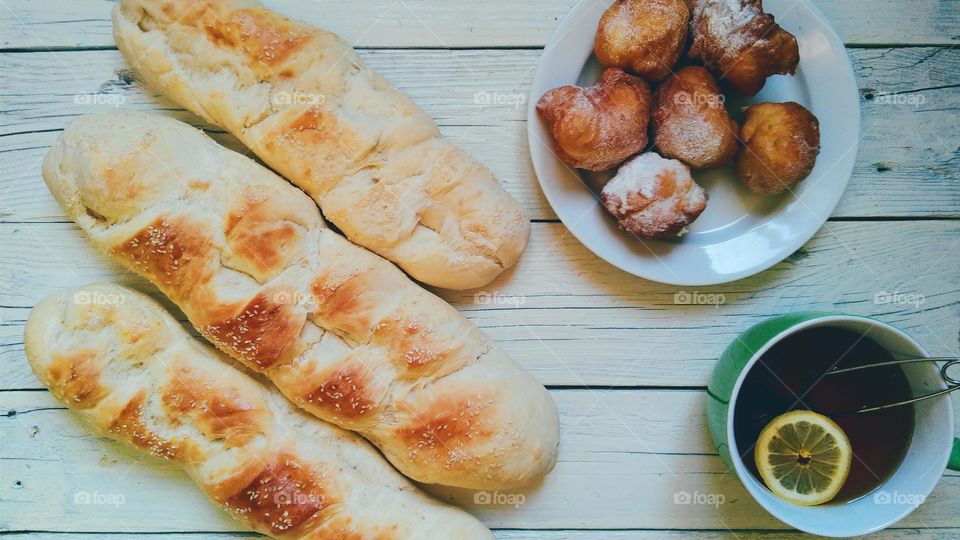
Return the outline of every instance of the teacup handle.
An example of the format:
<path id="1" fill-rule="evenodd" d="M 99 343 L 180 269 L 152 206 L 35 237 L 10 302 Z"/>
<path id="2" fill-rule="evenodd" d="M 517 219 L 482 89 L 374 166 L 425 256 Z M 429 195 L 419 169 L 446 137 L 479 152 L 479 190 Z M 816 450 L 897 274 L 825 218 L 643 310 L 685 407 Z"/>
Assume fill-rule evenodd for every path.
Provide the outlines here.
<path id="1" fill-rule="evenodd" d="M 952 470 L 956 471 L 960 471 L 960 438 L 955 438 L 954 441 L 952 451 L 947 467 Z"/>

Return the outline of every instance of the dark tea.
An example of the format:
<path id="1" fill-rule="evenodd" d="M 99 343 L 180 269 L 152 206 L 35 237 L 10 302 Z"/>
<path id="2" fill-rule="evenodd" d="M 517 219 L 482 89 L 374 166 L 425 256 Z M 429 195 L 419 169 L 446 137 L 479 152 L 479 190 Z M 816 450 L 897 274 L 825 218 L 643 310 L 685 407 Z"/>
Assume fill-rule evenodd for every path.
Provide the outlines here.
<path id="1" fill-rule="evenodd" d="M 753 457 L 754 446 L 763 428 L 777 416 L 798 409 L 810 410 L 833 418 L 848 436 L 854 455 L 849 476 L 833 503 L 848 502 L 862 497 L 875 489 L 897 470 L 909 447 L 914 429 L 914 407 L 909 405 L 868 413 L 840 416 L 834 414 L 910 399 L 911 389 L 902 368 L 898 366 L 877 367 L 849 373 L 825 376 L 826 371 L 895 360 L 889 352 L 864 335 L 838 328 L 823 327 L 804 330 L 784 339 L 769 349 L 747 373 L 735 405 L 734 422 L 735 439 L 743 462 L 762 485 Z"/>

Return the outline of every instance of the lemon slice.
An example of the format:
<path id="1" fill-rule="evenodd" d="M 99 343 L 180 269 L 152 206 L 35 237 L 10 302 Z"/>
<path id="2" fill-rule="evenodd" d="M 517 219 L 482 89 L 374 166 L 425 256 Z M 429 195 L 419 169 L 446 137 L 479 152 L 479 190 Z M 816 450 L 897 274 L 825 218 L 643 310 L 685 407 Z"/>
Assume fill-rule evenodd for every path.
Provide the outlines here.
<path id="1" fill-rule="evenodd" d="M 828 417 L 806 410 L 797 410 L 778 416 L 763 429 L 754 450 L 754 457 L 759 473 L 769 489 L 780 498 L 799 505 L 810 506 L 826 503 L 834 498 L 842 487 L 849 473 L 852 461 L 852 449 L 848 438 L 841 428 Z"/>

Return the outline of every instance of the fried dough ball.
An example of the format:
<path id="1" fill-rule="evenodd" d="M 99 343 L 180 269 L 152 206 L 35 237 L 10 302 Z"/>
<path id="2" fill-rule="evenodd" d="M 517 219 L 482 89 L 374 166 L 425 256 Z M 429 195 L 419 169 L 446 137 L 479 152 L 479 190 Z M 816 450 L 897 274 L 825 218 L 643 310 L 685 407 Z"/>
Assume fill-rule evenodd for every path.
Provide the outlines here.
<path id="1" fill-rule="evenodd" d="M 749 96 L 757 95 L 768 77 L 777 74 L 793 74 L 799 62 L 799 51 L 796 38 L 777 24 L 773 16 L 764 12 L 761 0 L 691 0 L 691 32 L 694 40 L 689 53 L 690 58 L 700 60 L 716 77 L 726 81 L 738 91 Z"/>
<path id="2" fill-rule="evenodd" d="M 654 96 L 652 109 L 653 137 L 655 146 L 663 157 L 678 159 L 695 169 L 720 166 L 732 160 L 739 149 L 738 135 L 740 127 L 730 117 L 724 105 L 724 97 L 719 91 L 716 81 L 708 71 L 700 66 L 684 68 L 677 72 L 660 86 Z"/>
<path id="3" fill-rule="evenodd" d="M 647 152 L 630 160 L 622 166 L 614 177 L 606 184 L 601 193 L 601 203 L 618 221 L 620 228 L 640 238 L 658 238 L 680 235 L 705 209 L 707 202 L 707 193 L 694 182 L 687 167 L 679 161 L 664 158 L 653 152 Z"/>
<path id="4" fill-rule="evenodd" d="M 557 156 L 574 167 L 597 171 L 609 170 L 645 148 L 648 142 L 647 129 L 649 120 L 650 90 L 644 80 L 627 74 L 619 68 L 610 68 L 605 71 L 597 84 L 587 88 L 569 85 L 550 90 L 541 97 L 537 104 L 537 110 L 547 123 L 555 140 Z"/>
<path id="5" fill-rule="evenodd" d="M 741 132 L 741 138 L 745 146 L 736 162 L 737 173 L 746 186 L 756 193 L 765 194 L 776 194 L 791 188 L 808 176 L 814 167 L 819 150 L 820 138 L 818 119 L 801 105 L 793 102 L 782 103 L 763 103 L 751 106 L 746 110 L 744 123 Z"/>
<path id="6" fill-rule="evenodd" d="M 671 74 L 672 67 L 676 64 L 685 45 L 690 17 L 688 8 L 683 0 L 618 0 L 602 15 L 595 39 L 595 53 L 600 63 L 606 67 L 619 67 L 653 82 L 663 80 Z"/>

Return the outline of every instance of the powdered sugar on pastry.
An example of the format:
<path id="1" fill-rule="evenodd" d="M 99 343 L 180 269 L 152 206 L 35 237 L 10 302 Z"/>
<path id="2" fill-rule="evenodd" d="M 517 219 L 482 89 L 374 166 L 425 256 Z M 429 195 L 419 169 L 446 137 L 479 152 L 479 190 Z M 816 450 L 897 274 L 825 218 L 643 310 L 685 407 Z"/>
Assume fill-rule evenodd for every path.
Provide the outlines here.
<path id="1" fill-rule="evenodd" d="M 684 49 L 689 25 L 689 11 L 683 0 L 617 0 L 606 10 L 599 23 L 594 48 L 598 61 L 606 67 L 620 67 L 649 81 L 661 81 L 670 75 Z"/>
<path id="2" fill-rule="evenodd" d="M 691 66 L 678 71 L 659 87 L 655 95 L 652 116 L 654 140 L 658 153 L 667 158 L 679 159 L 694 169 L 716 167 L 730 161 L 738 151 L 738 140 L 739 126 L 731 119 L 724 106 L 724 99 L 712 75 L 703 67 Z"/>
<path id="3" fill-rule="evenodd" d="M 602 190 L 601 201 L 606 209 L 615 217 L 623 230 L 642 238 L 655 238 L 679 235 L 704 211 L 707 201 L 707 193 L 693 181 L 688 167 L 678 160 L 666 159 L 652 151 L 632 159 L 623 165 Z"/>
<path id="4" fill-rule="evenodd" d="M 714 125 L 701 116 L 691 115 L 682 122 L 676 122 L 665 125 L 664 130 L 664 136 L 677 141 L 686 148 L 691 149 L 693 153 L 692 157 L 698 161 L 709 159 L 718 152 L 724 141 L 722 137 L 718 135 Z"/>
<path id="5" fill-rule="evenodd" d="M 692 7 L 691 27 L 692 43 L 689 53 L 691 59 L 698 60 L 717 77 L 724 80 L 740 92 L 749 96 L 756 95 L 770 75 L 794 73 L 799 62 L 799 48 L 795 37 L 777 24 L 773 16 L 764 12 L 761 0 L 690 0 Z"/>
<path id="6" fill-rule="evenodd" d="M 717 37 L 721 46 L 732 54 L 735 54 L 745 47 L 764 41 L 765 37 L 758 37 L 745 31 L 746 27 L 757 17 L 763 13 L 754 3 L 737 0 L 720 0 L 708 2 L 699 2 L 694 9 L 694 18 L 698 19 L 706 14 L 707 25 L 710 33 Z"/>

